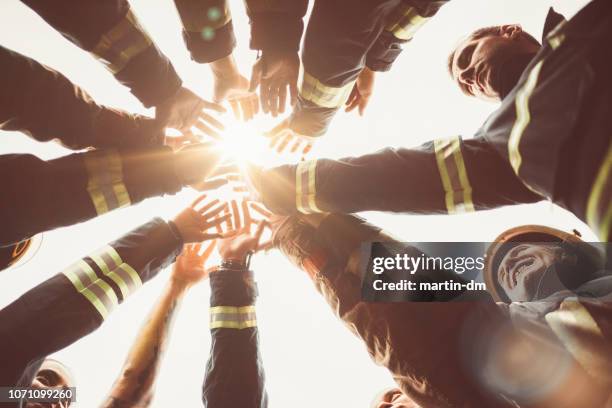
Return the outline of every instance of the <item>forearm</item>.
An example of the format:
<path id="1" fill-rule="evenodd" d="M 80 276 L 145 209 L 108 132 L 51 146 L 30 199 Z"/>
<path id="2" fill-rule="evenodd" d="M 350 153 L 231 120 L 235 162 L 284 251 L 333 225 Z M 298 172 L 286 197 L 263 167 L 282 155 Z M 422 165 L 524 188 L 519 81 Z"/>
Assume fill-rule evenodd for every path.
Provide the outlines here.
<path id="1" fill-rule="evenodd" d="M 148 406 L 153 397 L 156 377 L 168 343 L 174 319 L 183 297 L 187 289 L 187 283 L 171 279 L 165 287 L 161 296 L 157 301 L 137 336 L 135 342 L 130 350 L 123 367 L 108 396 L 102 406 L 104 408 L 135 407 L 144 407 Z"/>
<path id="2" fill-rule="evenodd" d="M 281 53 L 298 51 L 304 27 L 303 18 L 307 10 L 308 4 L 308 0 L 283 0 L 272 2 L 265 2 L 258 0 L 245 0 L 247 12 L 250 19 L 251 31 L 251 36 L 250 45 L 251 49 L 262 50 L 264 53 L 269 52 Z"/>

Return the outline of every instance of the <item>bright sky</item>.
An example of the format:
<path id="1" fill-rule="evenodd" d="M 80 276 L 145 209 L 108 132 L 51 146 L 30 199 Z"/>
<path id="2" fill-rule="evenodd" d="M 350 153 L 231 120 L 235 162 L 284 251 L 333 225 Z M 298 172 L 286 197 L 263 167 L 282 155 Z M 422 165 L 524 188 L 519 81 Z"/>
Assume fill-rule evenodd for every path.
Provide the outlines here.
<path id="1" fill-rule="evenodd" d="M 459 37 L 478 27 L 506 23 L 518 23 L 539 39 L 548 7 L 552 5 L 569 17 L 588 1 L 563 0 L 553 1 L 454 0 L 420 31 L 413 43 L 407 45 L 392 71 L 378 76 L 374 97 L 363 119 L 355 113 L 338 115 L 329 132 L 311 153 L 313 157 L 343 157 L 371 152 L 387 146 L 415 146 L 431 139 L 456 135 L 471 136 L 496 105 L 468 99 L 452 84 L 446 72 L 446 56 Z M 256 256 L 253 263 L 259 285 L 258 316 L 261 348 L 265 365 L 271 407 L 366 407 L 377 392 L 393 383 L 387 372 L 371 362 L 363 346 L 333 315 L 305 274 L 296 269 L 278 253 Z M 28 289 L 55 274 L 77 259 L 155 216 L 170 217 L 189 202 L 195 192 L 185 190 L 175 196 L 153 199 L 132 207 L 116 211 L 85 223 L 45 233 L 40 250 L 27 264 L 0 275 L 0 308 Z M 89 92 L 98 102 L 136 112 L 151 114 L 96 61 L 63 38 L 17 0 L 3 0 L 0 16 L 0 44 L 25 54 L 60 71 Z M 77 375 L 79 407 L 94 407 L 100 403 L 116 377 L 138 329 L 167 280 L 168 271 L 164 271 L 112 314 L 101 329 L 53 356 L 69 365 Z M 565 211 L 548 202 L 459 216 L 415 216 L 372 213 L 363 215 L 405 241 L 490 241 L 506 228 L 527 223 L 538 223 L 569 230 L 576 228 L 588 239 L 597 240 L 586 226 Z M 208 282 L 196 287 L 188 294 L 174 327 L 173 336 L 159 379 L 154 407 L 201 407 L 200 391 L 210 344 L 208 321 Z M 182 41 L 178 16 L 171 0 L 131 0 L 135 13 L 161 49 L 171 59 L 186 85 L 207 98 L 212 90 L 212 79 L 207 68 L 191 61 Z M 55 143 L 37 143 L 18 133 L 0 132 L 3 142 L 0 146 L 0 154 L 27 152 L 49 160 L 69 152 Z M 248 49 L 248 24 L 241 1 L 234 1 L 232 7 L 238 44 L 235 54 L 243 72 L 248 75 L 256 53 Z M 272 118 L 261 115 L 249 125 L 229 126 L 235 137 L 255 138 L 275 124 Z M 229 124 L 234 120 L 227 114 L 223 117 Z"/>

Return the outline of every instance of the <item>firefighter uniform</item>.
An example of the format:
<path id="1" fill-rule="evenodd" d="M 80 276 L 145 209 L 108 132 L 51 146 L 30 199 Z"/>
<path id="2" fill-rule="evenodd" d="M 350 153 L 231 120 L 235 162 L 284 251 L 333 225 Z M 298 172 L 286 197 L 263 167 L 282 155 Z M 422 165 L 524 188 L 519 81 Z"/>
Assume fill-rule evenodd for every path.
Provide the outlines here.
<path id="1" fill-rule="evenodd" d="M 403 392 L 421 407 L 507 407 L 526 406 L 520 398 L 534 396 L 527 391 L 545 392 L 539 396 L 540 401 L 552 401 L 556 403 L 536 406 L 572 407 L 579 406 L 602 407 L 604 401 L 612 397 L 611 330 L 612 305 L 609 300 L 576 297 L 574 293 L 558 294 L 547 302 L 495 304 L 486 292 L 471 291 L 456 294 L 453 302 L 444 302 L 451 297 L 443 291 L 422 291 L 420 301 L 406 302 L 367 302 L 362 297 L 363 278 L 372 255 L 372 242 L 386 242 L 391 257 L 401 254 L 416 257 L 423 255 L 418 249 L 395 241 L 379 229 L 354 216 L 334 214 L 312 214 L 289 217 L 278 227 L 273 238 L 275 245 L 295 264 L 307 272 L 336 315 L 364 342 L 373 360 L 388 369 Z M 461 282 L 462 278 L 451 271 L 428 270 L 410 274 L 410 279 L 437 282 L 436 276 Z M 504 371 L 499 368 L 517 361 L 524 361 L 526 354 L 530 363 L 519 372 L 511 365 L 510 376 L 493 375 Z M 536 368 L 550 369 L 549 361 L 537 356 L 555 357 L 550 361 L 564 363 L 563 367 L 555 366 L 544 374 L 556 373 L 554 380 L 548 375 L 532 376 Z M 508 387 L 507 380 L 529 377 L 519 388 Z M 612 292 L 612 282 L 607 282 L 607 296 Z M 510 344 L 498 343 L 504 339 L 513 339 Z M 507 382 L 495 383 L 500 377 Z M 595 286 L 601 292 L 602 284 Z"/>
<path id="2" fill-rule="evenodd" d="M 176 93 L 182 83 L 171 63 L 156 46 L 131 10 L 129 3 L 125 0 L 100 1 L 92 0 L 62 0 L 50 2 L 31 0 L 21 0 L 66 38 L 84 50 L 89 52 L 104 65 L 115 77 L 118 81 L 130 89 L 133 94 L 147 107 L 156 106 Z"/>
<path id="3" fill-rule="evenodd" d="M 253 273 L 246 268 L 223 264 L 218 270 L 210 274 L 211 295 L 210 306 L 210 326 L 212 340 L 210 354 L 207 364 L 202 393 L 204 406 L 210 408 L 229 407 L 264 408 L 268 406 L 263 363 L 259 351 L 255 301 L 257 294 L 257 286 L 253 279 Z"/>
<path id="4" fill-rule="evenodd" d="M 182 248 L 182 240 L 175 226 L 160 219 L 155 219 L 78 261 L 61 272 L 27 292 L 18 299 L 0 311 L 0 351 L 2 355 L 2 366 L 0 370 L 0 385 L 26 387 L 30 386 L 39 366 L 47 356 L 68 346 L 97 329 L 115 308 L 130 295 L 175 260 Z M 10 404 L 0 406 L 16 406 Z"/>
<path id="5" fill-rule="evenodd" d="M 604 0 L 596 0 L 588 5 L 570 21 L 559 25 L 546 35 L 544 45 L 526 69 L 516 86 L 503 101 L 501 107 L 489 117 L 473 139 L 465 140 L 459 137 L 430 142 L 417 149 L 387 149 L 365 156 L 336 161 L 323 159 L 263 171 L 255 182 L 264 203 L 273 211 L 280 214 L 377 210 L 416 213 L 456 213 L 548 199 L 569 210 L 588 223 L 603 242 L 607 241 L 612 223 L 612 179 L 609 174 L 612 164 L 612 118 L 608 110 L 612 103 L 612 80 L 609 74 L 609 63 L 612 59 L 612 4 Z"/>

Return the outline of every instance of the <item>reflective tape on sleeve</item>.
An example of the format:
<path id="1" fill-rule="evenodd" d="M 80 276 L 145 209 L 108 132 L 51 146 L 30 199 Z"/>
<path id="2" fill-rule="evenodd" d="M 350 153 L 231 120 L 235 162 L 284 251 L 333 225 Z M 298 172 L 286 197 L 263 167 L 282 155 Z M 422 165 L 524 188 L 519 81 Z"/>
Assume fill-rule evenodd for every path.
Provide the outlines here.
<path id="1" fill-rule="evenodd" d="M 612 179 L 610 178 L 612 165 L 612 144 L 608 149 L 606 156 L 600 167 L 590 192 L 587 202 L 587 212 L 586 216 L 588 224 L 596 233 L 602 242 L 608 242 L 610 229 L 612 226 Z"/>
<path id="2" fill-rule="evenodd" d="M 467 173 L 461 149 L 461 142 L 458 136 L 450 139 L 434 141 L 434 146 L 436 159 L 441 179 L 445 194 L 445 204 L 449 214 L 466 212 L 470 212 L 475 210 L 472 197 L 472 188 Z"/>
<path id="3" fill-rule="evenodd" d="M 140 25 L 132 12 L 129 10 L 125 17 L 116 25 L 105 34 L 102 37 L 92 51 L 95 57 L 105 64 L 111 72 L 117 73 L 123 70 L 133 58 L 139 55 L 151 46 L 152 42 L 148 35 Z"/>
<path id="4" fill-rule="evenodd" d="M 210 308 L 210 329 L 218 328 L 243 329 L 257 326 L 255 306 L 249 306 L 238 307 L 230 306 L 218 306 Z"/>
<path id="5" fill-rule="evenodd" d="M 392 17 L 389 24 L 387 24 L 386 30 L 392 33 L 398 39 L 407 41 L 412 39 L 416 33 L 430 18 L 421 16 L 415 8 L 407 5 L 401 5 Z"/>
<path id="6" fill-rule="evenodd" d="M 87 190 L 98 215 L 103 214 L 117 208 L 129 206 L 131 202 L 127 189 L 123 181 L 123 171 L 121 157 L 115 150 L 108 151 L 98 151 L 89 153 L 84 156 L 84 160 L 88 175 L 88 181 Z"/>
<path id="7" fill-rule="evenodd" d="M 113 289 L 102 279 L 98 277 L 93 269 L 83 260 L 79 261 L 67 268 L 63 273 L 71 282 L 78 293 L 85 297 L 95 308 L 104 320 L 108 315 L 118 304 L 118 299 Z"/>
<path id="8" fill-rule="evenodd" d="M 313 76 L 303 70 L 302 71 L 299 86 L 299 92 L 301 97 L 306 100 L 315 104 L 320 107 L 327 108 L 338 108 L 344 105 L 348 98 L 353 88 L 355 81 L 353 81 L 341 87 L 333 87 L 324 85 L 323 83 Z"/>
<path id="9" fill-rule="evenodd" d="M 300 212 L 305 214 L 318 213 L 322 213 L 316 203 L 316 169 L 317 161 L 315 160 L 300 162 L 296 167 L 296 209 Z"/>
<path id="10" fill-rule="evenodd" d="M 137 272 L 128 264 L 124 262 L 114 248 L 107 245 L 89 256 L 98 266 L 104 275 L 111 279 L 119 288 L 123 299 L 127 298 L 132 293 L 142 286 L 142 282 Z"/>

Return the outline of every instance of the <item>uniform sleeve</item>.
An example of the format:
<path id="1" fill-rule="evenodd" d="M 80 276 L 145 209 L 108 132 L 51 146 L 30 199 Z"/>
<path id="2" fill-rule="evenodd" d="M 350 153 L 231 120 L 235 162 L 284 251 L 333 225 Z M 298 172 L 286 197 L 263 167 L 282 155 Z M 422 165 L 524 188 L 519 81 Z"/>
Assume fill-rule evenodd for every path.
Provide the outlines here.
<path id="1" fill-rule="evenodd" d="M 210 275 L 211 293 L 210 326 L 212 339 L 210 354 L 207 364 L 202 393 L 204 406 L 210 408 L 232 407 L 259 408 L 267 407 L 267 399 L 263 363 L 259 352 L 257 324 L 255 310 L 256 286 L 251 272 L 220 269 Z"/>
<path id="2" fill-rule="evenodd" d="M 311 216 L 291 217 L 278 229 L 274 237 L 274 243 L 295 265 L 306 271 L 335 314 L 346 324 L 347 328 L 362 340 L 374 362 L 387 368 L 402 391 L 421 407 L 506 407 L 515 406 L 503 402 L 478 381 L 467 362 L 471 362 L 462 335 L 469 326 L 469 321 L 476 321 L 482 326 L 495 324 L 502 319 L 494 303 L 486 299 L 467 301 L 441 302 L 437 293 L 423 293 L 421 301 L 407 302 L 369 302 L 362 299 L 362 265 L 360 259 L 369 262 L 364 244 L 374 241 L 390 241 L 396 249 L 390 256 L 407 253 L 411 256 L 419 256 L 418 250 L 392 240 L 379 229 L 353 216 L 331 214 L 323 217 L 316 227 L 307 221 Z M 447 272 L 443 279 L 449 278 L 452 272 Z M 423 275 L 418 270 L 413 276 Z"/>
<path id="3" fill-rule="evenodd" d="M 264 52 L 274 52 L 278 53 L 287 52 L 297 52 L 300 47 L 300 43 L 304 26 L 303 19 L 306 13 L 308 6 L 308 0 L 272 0 L 268 1 L 254 0 L 245 0 L 248 15 L 250 20 L 251 30 L 250 48 L 256 50 L 260 50 Z"/>
<path id="4" fill-rule="evenodd" d="M 517 178 L 509 164 L 483 139 L 464 140 L 456 138 L 431 142 L 416 149 L 386 149 L 369 155 L 339 160 L 321 159 L 282 166 L 264 171 L 261 176 L 260 191 L 263 201 L 271 210 L 279 214 L 336 212 L 349 213 L 364 211 L 386 211 L 418 214 L 457 213 L 494 208 L 507 205 L 540 201 L 541 197 L 532 192 Z"/>
<path id="5" fill-rule="evenodd" d="M 178 10 L 183 26 L 183 36 L 184 40 L 193 60 L 199 63 L 209 63 L 230 55 L 236 45 L 230 8 L 227 0 L 175 0 L 175 4 Z"/>
<path id="6" fill-rule="evenodd" d="M 182 186 L 175 173 L 173 153 L 170 148 L 144 149 L 126 151 L 108 150 L 74 154 L 45 162 L 33 155 L 19 154 L 0 156 L 0 173 L 10 175 L 4 182 L 4 191 L 9 200 L 0 200 L 0 215 L 2 228 L 0 232 L 0 245 L 10 244 L 44 231 L 81 222 L 113 210 L 139 202 L 146 198 L 179 191 Z"/>
<path id="7" fill-rule="evenodd" d="M 182 242 L 164 220 L 155 219 L 78 261 L 53 277 L 27 292 L 0 312 L 0 348 L 3 354 L 3 367 L 0 371 L 0 385 L 11 386 L 17 384 L 25 368 L 33 362 L 64 348 L 97 329 L 111 312 L 131 294 L 173 261 L 182 248 Z"/>
<path id="8" fill-rule="evenodd" d="M 119 82 L 126 86 L 147 107 L 156 106 L 176 93 L 181 85 L 181 81 L 171 63 L 155 45 L 130 9 L 129 3 L 125 0 L 100 1 L 96 0 L 58 0 L 52 1 L 22 0 L 48 23 L 79 47 L 89 52 L 109 69 Z"/>
<path id="9" fill-rule="evenodd" d="M 366 66 L 374 71 L 386 71 L 390 70 L 393 63 L 402 51 L 402 45 L 407 42 L 411 41 L 418 30 L 431 18 L 437 13 L 440 8 L 450 0 L 431 1 L 425 0 L 405 0 L 399 5 L 398 5 L 388 17 L 385 27 L 376 41 L 369 50 L 366 59 Z"/>
<path id="10" fill-rule="evenodd" d="M 57 139 L 65 146 L 72 149 L 97 148 L 114 148 L 162 145 L 164 138 L 163 129 L 155 120 L 98 105 L 86 92 L 72 83 L 60 73 L 42 65 L 29 58 L 0 46 L 0 65 L 4 71 L 0 79 L 0 87 L 4 90 L 0 95 L 0 129 L 24 132 L 35 139 L 44 142 Z"/>

